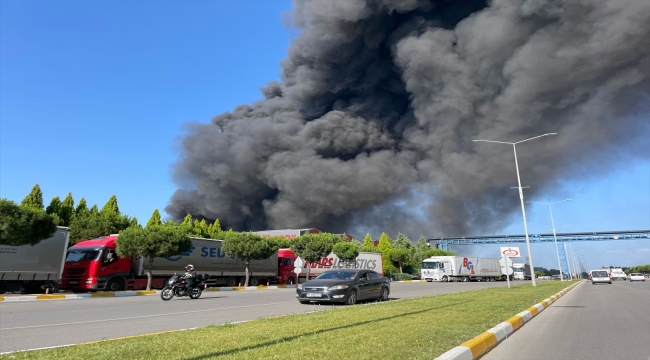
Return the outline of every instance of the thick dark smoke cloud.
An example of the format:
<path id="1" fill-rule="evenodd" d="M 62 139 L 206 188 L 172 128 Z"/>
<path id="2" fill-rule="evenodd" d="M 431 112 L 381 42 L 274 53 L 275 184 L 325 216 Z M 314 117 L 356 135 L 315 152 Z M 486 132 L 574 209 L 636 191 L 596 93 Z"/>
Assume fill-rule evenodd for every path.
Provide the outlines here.
<path id="1" fill-rule="evenodd" d="M 180 187 L 165 210 L 177 219 L 188 213 L 210 219 L 219 218 L 224 225 L 237 229 L 270 229 L 312 227 L 360 234 L 382 230 L 418 235 L 462 235 L 499 230 L 519 208 L 512 148 L 505 145 L 474 143 L 472 139 L 514 141 L 554 131 L 560 135 L 537 140 L 517 147 L 523 185 L 531 186 L 527 198 L 591 165 L 597 170 L 612 166 L 622 157 L 648 157 L 647 147 L 650 82 L 650 5 L 647 0 L 495 0 L 490 2 L 439 0 L 306 0 L 294 2 L 294 23 L 304 31 L 292 42 L 282 66 L 282 81 L 269 83 L 262 91 L 265 99 L 215 117 L 210 124 L 194 124 L 183 140 L 182 158 L 175 168 L 175 177 Z"/>

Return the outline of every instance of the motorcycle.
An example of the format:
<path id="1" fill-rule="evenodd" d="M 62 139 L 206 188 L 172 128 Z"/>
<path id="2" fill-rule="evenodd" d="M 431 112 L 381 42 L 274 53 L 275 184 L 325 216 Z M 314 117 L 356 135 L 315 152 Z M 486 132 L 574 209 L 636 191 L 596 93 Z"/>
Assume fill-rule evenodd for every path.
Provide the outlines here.
<path id="1" fill-rule="evenodd" d="M 161 299 L 165 301 L 171 300 L 174 296 L 181 297 L 188 296 L 192 299 L 197 299 L 201 296 L 204 289 L 207 288 L 206 280 L 209 278 L 209 274 L 197 274 L 196 279 L 190 284 L 190 288 L 188 288 L 185 279 L 175 273 L 167 282 L 166 286 L 161 290 Z"/>

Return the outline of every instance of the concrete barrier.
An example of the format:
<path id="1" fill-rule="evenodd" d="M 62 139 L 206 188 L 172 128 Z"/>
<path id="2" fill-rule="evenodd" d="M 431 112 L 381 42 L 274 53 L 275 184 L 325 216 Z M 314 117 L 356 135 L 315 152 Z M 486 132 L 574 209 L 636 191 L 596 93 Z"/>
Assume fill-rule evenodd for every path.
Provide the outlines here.
<path id="1" fill-rule="evenodd" d="M 536 304 L 481 334 L 444 353 L 434 360 L 475 360 L 486 354 L 504 340 L 520 328 L 569 291 L 583 282 L 577 282 L 541 302 Z"/>

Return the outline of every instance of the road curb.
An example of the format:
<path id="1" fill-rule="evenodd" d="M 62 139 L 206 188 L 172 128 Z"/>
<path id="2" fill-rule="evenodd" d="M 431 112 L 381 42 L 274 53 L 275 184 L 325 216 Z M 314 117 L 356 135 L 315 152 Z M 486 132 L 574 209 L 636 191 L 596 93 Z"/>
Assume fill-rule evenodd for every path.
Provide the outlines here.
<path id="1" fill-rule="evenodd" d="M 550 297 L 534 305 L 481 334 L 444 353 L 434 360 L 473 360 L 478 359 L 487 353 L 515 332 L 565 294 L 576 286 L 582 283 L 582 280 L 564 289 Z"/>
<path id="2" fill-rule="evenodd" d="M 0 296 L 0 302 L 36 301 L 37 300 L 60 300 L 75 299 L 90 298 L 119 297 L 143 296 L 160 294 L 161 290 L 150 291 L 134 291 L 112 292 L 101 292 L 82 294 L 60 294 L 7 296 Z M 291 288 L 295 288 L 297 285 L 279 285 L 275 286 L 260 286 L 238 287 L 220 287 L 208 288 L 204 291 L 239 291 L 262 290 L 267 290 Z"/>

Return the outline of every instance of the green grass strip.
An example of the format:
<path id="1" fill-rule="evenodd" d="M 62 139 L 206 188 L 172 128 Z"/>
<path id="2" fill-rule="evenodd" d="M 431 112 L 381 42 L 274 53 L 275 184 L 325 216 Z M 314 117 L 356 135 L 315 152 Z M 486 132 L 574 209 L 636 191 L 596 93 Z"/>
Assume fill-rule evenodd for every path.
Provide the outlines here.
<path id="1" fill-rule="evenodd" d="M 489 329 L 504 320 L 555 294 L 573 282 L 548 281 L 538 283 L 534 289 L 530 284 L 514 286 L 510 289 L 504 287 L 373 304 L 350 307 L 336 306 L 336 310 L 263 319 L 234 325 L 209 326 L 195 330 L 104 341 L 55 349 L 0 355 L 0 359 L 163 359 L 189 359 L 194 360 L 218 358 L 231 359 L 431 359 Z"/>

